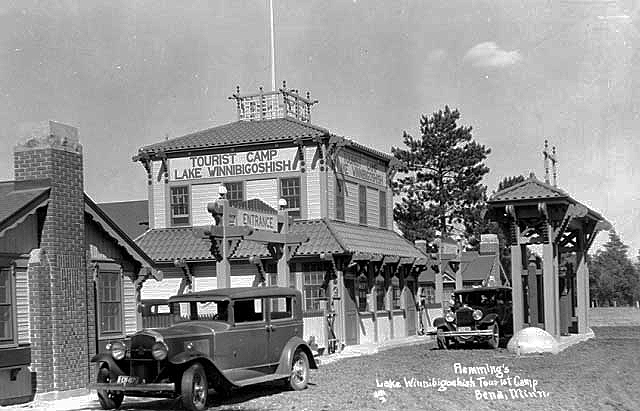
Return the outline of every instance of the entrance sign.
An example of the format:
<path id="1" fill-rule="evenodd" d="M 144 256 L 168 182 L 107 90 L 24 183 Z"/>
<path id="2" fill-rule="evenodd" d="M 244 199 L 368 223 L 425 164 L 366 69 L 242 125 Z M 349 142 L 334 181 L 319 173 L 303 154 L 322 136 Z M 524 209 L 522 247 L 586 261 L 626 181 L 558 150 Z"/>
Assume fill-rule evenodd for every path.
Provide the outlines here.
<path id="1" fill-rule="evenodd" d="M 248 226 L 257 229 L 278 232 L 277 213 L 267 213 L 230 207 L 230 225 Z"/>
<path id="2" fill-rule="evenodd" d="M 341 170 L 340 170 L 346 177 L 350 177 L 380 186 L 387 187 L 387 178 L 386 169 L 382 163 L 378 162 L 359 154 L 350 152 L 340 152 L 338 155 L 338 160 Z"/>
<path id="3" fill-rule="evenodd" d="M 298 165 L 295 160 L 298 147 L 258 150 L 230 153 L 212 154 L 169 159 L 169 175 L 171 181 L 190 180 L 225 177 L 257 175 L 262 174 L 291 172 L 298 170 Z"/>

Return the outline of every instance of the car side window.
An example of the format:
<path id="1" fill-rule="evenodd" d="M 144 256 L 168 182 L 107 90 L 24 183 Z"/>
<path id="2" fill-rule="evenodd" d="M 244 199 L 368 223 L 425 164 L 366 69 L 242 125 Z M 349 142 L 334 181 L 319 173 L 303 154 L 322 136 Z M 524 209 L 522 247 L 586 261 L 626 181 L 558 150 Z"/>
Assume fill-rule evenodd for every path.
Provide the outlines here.
<path id="1" fill-rule="evenodd" d="M 234 317 L 235 323 L 262 321 L 264 320 L 263 300 L 260 298 L 256 298 L 254 299 L 238 300 L 234 301 Z"/>
<path id="2" fill-rule="evenodd" d="M 291 319 L 293 315 L 292 308 L 292 297 L 269 297 L 270 302 L 271 312 L 271 320 Z"/>

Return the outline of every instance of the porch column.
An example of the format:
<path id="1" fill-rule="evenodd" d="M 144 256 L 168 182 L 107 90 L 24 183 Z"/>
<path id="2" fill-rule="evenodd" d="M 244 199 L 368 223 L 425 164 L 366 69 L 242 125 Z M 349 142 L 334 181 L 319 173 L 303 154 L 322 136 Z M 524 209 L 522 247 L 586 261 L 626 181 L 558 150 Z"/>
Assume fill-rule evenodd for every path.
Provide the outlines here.
<path id="1" fill-rule="evenodd" d="M 514 335 L 523 328 L 524 309 L 522 275 L 522 249 L 520 245 L 511 245 L 511 266 L 512 288 L 513 325 L 513 329 Z"/>
<path id="2" fill-rule="evenodd" d="M 543 266 L 544 312 L 545 330 L 554 336 L 558 336 L 559 332 L 556 312 L 558 308 L 557 284 L 558 280 L 554 262 L 554 245 L 550 243 L 543 244 Z"/>

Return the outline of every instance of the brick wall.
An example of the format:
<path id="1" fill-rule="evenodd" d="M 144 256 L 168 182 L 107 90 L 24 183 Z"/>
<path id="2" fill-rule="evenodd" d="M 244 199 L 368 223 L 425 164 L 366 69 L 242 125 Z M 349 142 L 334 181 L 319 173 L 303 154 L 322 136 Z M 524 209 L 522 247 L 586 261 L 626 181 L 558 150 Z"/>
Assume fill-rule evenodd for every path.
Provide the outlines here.
<path id="1" fill-rule="evenodd" d="M 89 317 L 89 285 L 92 279 L 87 270 L 84 219 L 83 173 L 82 148 L 78 142 L 77 129 L 54 122 L 46 122 L 31 132 L 28 139 L 16 147 L 14 152 L 15 180 L 49 179 L 51 188 L 50 199 L 43 227 L 40 246 L 42 258 L 30 264 L 29 271 L 31 300 L 32 348 L 32 365 L 37 374 L 38 392 L 66 390 L 85 387 L 89 377 L 88 372 L 88 327 L 94 316 Z"/>

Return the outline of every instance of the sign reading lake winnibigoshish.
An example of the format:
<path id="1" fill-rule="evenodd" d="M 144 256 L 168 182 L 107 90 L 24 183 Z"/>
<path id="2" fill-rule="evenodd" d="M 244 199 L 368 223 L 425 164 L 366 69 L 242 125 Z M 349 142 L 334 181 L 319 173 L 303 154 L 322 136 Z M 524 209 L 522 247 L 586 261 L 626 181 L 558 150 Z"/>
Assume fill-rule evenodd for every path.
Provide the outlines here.
<path id="1" fill-rule="evenodd" d="M 298 149 L 296 147 L 288 148 L 272 149 L 212 154 L 169 159 L 169 179 L 173 181 L 242 176 L 276 173 L 284 173 L 298 170 L 298 165 L 295 160 Z"/>

